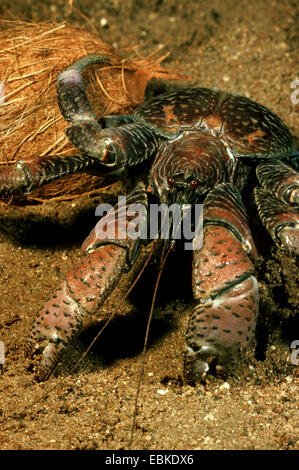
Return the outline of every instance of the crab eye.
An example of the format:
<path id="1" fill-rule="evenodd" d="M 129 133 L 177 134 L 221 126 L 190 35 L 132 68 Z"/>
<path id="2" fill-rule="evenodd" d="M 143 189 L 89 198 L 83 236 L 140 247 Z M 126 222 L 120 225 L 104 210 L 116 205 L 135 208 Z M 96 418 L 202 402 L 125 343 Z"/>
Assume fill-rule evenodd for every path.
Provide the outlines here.
<path id="1" fill-rule="evenodd" d="M 170 177 L 167 177 L 167 183 L 169 187 L 173 187 L 175 182 L 174 183 L 174 179 Z"/>
<path id="2" fill-rule="evenodd" d="M 197 189 L 200 183 L 198 179 L 195 179 L 193 180 L 189 183 L 190 187 L 192 190 Z"/>

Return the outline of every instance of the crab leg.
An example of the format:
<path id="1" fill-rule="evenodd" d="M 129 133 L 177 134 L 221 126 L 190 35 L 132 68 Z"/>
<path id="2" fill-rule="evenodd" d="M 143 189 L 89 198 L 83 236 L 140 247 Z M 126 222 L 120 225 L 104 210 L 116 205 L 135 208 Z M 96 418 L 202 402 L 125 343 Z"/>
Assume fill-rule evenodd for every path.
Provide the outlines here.
<path id="1" fill-rule="evenodd" d="M 87 171 L 95 166 L 99 166 L 98 162 L 92 158 L 85 155 L 73 155 L 65 156 L 53 155 L 49 155 L 37 158 L 31 158 L 20 160 L 13 164 L 0 165 L 0 197 L 5 197 L 13 194 L 22 193 L 28 193 L 53 181 L 64 178 L 70 175 Z M 105 167 L 103 172 L 105 173 Z"/>
<path id="2" fill-rule="evenodd" d="M 263 188 L 255 188 L 255 198 L 261 220 L 269 232 L 276 244 L 282 248 L 286 249 L 292 253 L 299 254 L 299 213 L 298 209 L 299 203 L 299 174 L 291 167 L 279 161 L 275 162 L 263 163 L 258 166 L 256 172 L 259 180 Z"/>
<path id="3" fill-rule="evenodd" d="M 100 166 L 98 161 L 86 155 L 53 156 L 48 155 L 37 158 L 30 158 L 18 161 L 14 164 L 4 165 L 0 167 L 0 197 L 18 193 L 28 193 L 44 185 L 66 177 L 72 174 L 83 172 Z M 97 54 L 92 54 L 78 60 L 73 64 L 64 72 L 58 75 L 58 101 L 65 103 L 61 106 L 62 113 L 67 121 L 86 119 L 92 120 L 96 123 L 96 118 L 90 106 L 85 93 L 80 72 L 88 65 L 97 63 L 106 64 L 110 63 L 109 59 Z M 106 168 L 101 165 L 102 172 L 107 172 Z M 61 80 L 64 86 L 60 86 Z M 66 76 L 65 80 L 60 79 Z M 79 77 L 79 84 L 77 79 Z"/>
<path id="4" fill-rule="evenodd" d="M 151 129 L 135 122 L 133 118 L 125 115 L 114 118 L 108 117 L 98 120 L 93 111 L 85 91 L 82 73 L 85 68 L 95 63 L 109 64 L 109 59 L 97 54 L 91 54 L 75 62 L 57 76 L 57 93 L 59 106 L 63 116 L 71 125 L 66 130 L 66 134 L 75 147 L 93 157 L 103 164 L 115 170 L 138 164 L 155 153 L 159 143 L 156 135 Z M 102 124 L 109 126 L 121 125 L 120 127 L 102 128 Z"/>
<path id="5" fill-rule="evenodd" d="M 87 255 L 68 273 L 67 278 L 46 303 L 35 320 L 32 328 L 27 351 L 33 352 L 43 349 L 43 354 L 37 377 L 42 380 L 48 377 L 59 358 L 60 353 L 71 340 L 80 330 L 85 314 L 95 314 L 118 283 L 123 273 L 129 269 L 138 256 L 139 239 L 132 239 L 128 234 L 127 227 L 133 215 L 127 210 L 129 204 L 137 203 L 143 208 L 146 215 L 147 205 L 146 192 L 143 184 L 139 184 L 126 200 L 126 205 L 117 205 L 103 217 L 82 245 L 82 248 Z M 100 223 L 108 229 L 104 235 L 97 228 Z M 117 236 L 114 234 L 117 227 Z"/>
<path id="6" fill-rule="evenodd" d="M 58 101 L 61 112 L 66 121 L 73 123 L 77 121 L 86 120 L 92 122 L 99 128 L 96 117 L 90 105 L 85 92 L 83 80 L 81 73 L 85 68 L 93 64 L 110 65 L 110 59 L 99 54 L 90 54 L 83 57 L 73 63 L 64 71 L 59 74 L 57 78 L 57 89 Z"/>
<path id="7" fill-rule="evenodd" d="M 256 250 L 249 229 L 244 208 L 238 190 L 234 187 L 227 183 L 222 183 L 209 193 L 204 204 L 204 214 L 203 245 L 201 249 L 194 251 L 193 268 L 193 294 L 197 303 L 191 316 L 186 334 L 186 342 L 188 355 L 192 360 L 193 378 L 200 378 L 209 369 L 208 358 L 217 358 L 225 366 L 234 352 L 247 344 L 251 338 L 255 328 L 259 298 L 257 281 L 253 274 L 254 266 L 249 256 L 256 257 Z"/>
<path id="8" fill-rule="evenodd" d="M 256 173 L 260 183 L 266 191 L 285 203 L 294 204 L 299 205 L 299 175 L 297 171 L 290 166 L 278 160 L 276 161 L 266 162 L 258 165 L 256 169 Z"/>

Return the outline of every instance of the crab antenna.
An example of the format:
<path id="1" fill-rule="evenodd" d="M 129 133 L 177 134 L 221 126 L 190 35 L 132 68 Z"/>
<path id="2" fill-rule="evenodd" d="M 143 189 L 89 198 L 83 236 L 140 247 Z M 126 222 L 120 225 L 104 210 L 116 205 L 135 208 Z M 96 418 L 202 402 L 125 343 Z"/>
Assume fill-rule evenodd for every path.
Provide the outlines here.
<path id="1" fill-rule="evenodd" d="M 169 248 L 173 249 L 176 243 L 176 239 L 181 239 L 182 224 L 185 216 L 185 212 L 184 205 L 179 204 L 180 208 L 180 213 L 176 213 L 170 212 L 170 216 L 167 211 L 162 217 L 161 224 L 161 230 L 162 236 L 167 235 L 164 241 L 163 248 L 162 247 L 161 266 L 164 262 L 165 253 L 168 253 Z M 168 230 L 166 234 L 165 233 L 166 227 L 168 224 Z"/>
<path id="2" fill-rule="evenodd" d="M 150 324 L 151 324 L 152 317 L 158 288 L 162 274 L 165 265 L 168 257 L 174 246 L 174 241 L 172 241 L 164 257 L 164 253 L 164 249 L 163 249 L 158 275 L 156 281 L 154 290 L 152 300 L 150 311 L 147 324 L 144 342 L 141 360 L 140 372 L 139 375 L 136 395 L 135 399 L 133 419 L 131 429 L 130 439 L 128 444 L 130 449 L 132 444 L 133 440 L 137 414 L 138 404 L 139 397 L 141 389 L 141 383 L 144 371 L 145 361 L 145 355 L 148 341 Z M 163 247 L 165 248 L 165 243 Z"/>

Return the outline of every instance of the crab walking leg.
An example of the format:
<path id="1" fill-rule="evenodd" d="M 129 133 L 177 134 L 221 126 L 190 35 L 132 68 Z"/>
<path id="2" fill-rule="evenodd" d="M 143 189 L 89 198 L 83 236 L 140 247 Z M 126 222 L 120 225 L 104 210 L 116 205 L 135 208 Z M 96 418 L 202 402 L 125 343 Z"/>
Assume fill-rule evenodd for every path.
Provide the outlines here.
<path id="1" fill-rule="evenodd" d="M 97 54 L 91 54 L 75 62 L 57 76 L 57 90 L 58 102 L 62 115 L 72 125 L 64 131 L 75 147 L 113 169 L 122 169 L 128 166 L 136 165 L 155 153 L 159 143 L 154 131 L 147 127 L 136 123 L 132 117 L 124 115 L 116 118 L 105 118 L 100 121 L 106 125 L 122 125 L 117 127 L 102 129 L 100 122 L 95 115 L 89 102 L 85 90 L 82 74 L 83 70 L 90 65 L 98 63 L 103 64 L 110 64 L 109 59 Z"/>
<path id="2" fill-rule="evenodd" d="M 19 193 L 28 193 L 53 181 L 61 179 L 73 174 L 83 172 L 88 170 L 95 166 L 99 166 L 98 162 L 90 157 L 84 155 L 54 156 L 49 155 L 43 157 L 20 160 L 13 164 L 0 165 L 0 197 L 3 197 Z"/>
<path id="3" fill-rule="evenodd" d="M 87 67 L 95 64 L 110 65 L 110 59 L 99 54 L 90 54 L 83 57 L 73 63 L 64 71 L 59 74 L 57 78 L 57 89 L 58 101 L 62 115 L 69 122 L 74 123 L 83 120 L 88 120 L 93 122 L 97 125 L 96 117 L 90 105 L 86 95 L 83 80 L 81 73 Z"/>
<path id="4" fill-rule="evenodd" d="M 218 357 L 219 362 L 226 366 L 234 352 L 247 345 L 254 332 L 258 310 L 259 293 L 257 281 L 253 274 L 254 266 L 248 255 L 255 256 L 256 252 L 246 219 L 245 210 L 237 189 L 227 183 L 223 183 L 210 192 L 206 199 L 204 207 L 203 247 L 194 251 L 193 270 L 193 294 L 197 304 L 192 313 L 186 333 L 186 342 L 188 354 L 193 363 L 193 378 L 199 378 L 210 368 L 206 359 Z"/>
<path id="5" fill-rule="evenodd" d="M 287 250 L 292 253 L 299 255 L 299 214 L 298 207 L 292 207 L 281 201 L 273 197 L 262 188 L 255 188 L 255 198 L 261 220 L 276 244 L 282 248 Z"/>
<path id="6" fill-rule="evenodd" d="M 260 183 L 266 191 L 285 203 L 294 204 L 299 205 L 299 173 L 290 166 L 278 160 L 276 161 L 266 162 L 258 165 L 256 169 L 256 173 Z"/>
<path id="7" fill-rule="evenodd" d="M 12 165 L 11 164 L 0 166 L 0 196 L 7 196 L 17 193 L 27 193 L 55 180 L 63 178 L 75 173 L 83 172 L 99 165 L 94 159 L 86 155 L 54 156 L 53 155 L 36 158 L 30 158 L 18 161 Z M 75 62 L 65 71 L 58 75 L 57 91 L 60 108 L 65 119 L 70 122 L 78 122 L 86 120 L 93 123 L 96 127 L 100 129 L 94 114 L 86 96 L 81 75 L 82 70 L 89 65 L 99 63 L 104 65 L 110 63 L 109 59 L 98 54 L 91 54 L 82 58 Z M 106 170 L 102 165 L 99 171 L 106 172 Z"/>
<path id="8" fill-rule="evenodd" d="M 28 351 L 32 352 L 43 348 L 43 354 L 38 374 L 38 379 L 42 380 L 48 377 L 59 358 L 60 353 L 65 347 L 80 330 L 85 314 L 95 314 L 118 283 L 123 273 L 127 271 L 136 259 L 139 253 L 139 238 L 135 239 L 129 236 L 128 226 L 133 216 L 129 209 L 131 204 L 139 204 L 139 208 L 143 208 L 143 217 L 138 218 L 140 225 L 146 222 L 147 210 L 147 202 L 145 186 L 140 183 L 128 197 L 126 203 L 117 205 L 113 208 L 103 217 L 84 242 L 82 248 L 86 255 L 74 268 L 69 271 L 67 278 L 44 306 L 34 322 L 29 340 Z M 106 231 L 103 235 L 98 226 L 106 227 Z"/>
<path id="9" fill-rule="evenodd" d="M 280 161 L 262 163 L 257 167 L 256 172 L 258 178 L 263 188 L 255 188 L 255 198 L 260 218 L 272 237 L 276 244 L 292 253 L 299 254 L 299 173 L 290 166 Z M 299 158 L 294 156 L 292 164 L 298 164 Z"/>

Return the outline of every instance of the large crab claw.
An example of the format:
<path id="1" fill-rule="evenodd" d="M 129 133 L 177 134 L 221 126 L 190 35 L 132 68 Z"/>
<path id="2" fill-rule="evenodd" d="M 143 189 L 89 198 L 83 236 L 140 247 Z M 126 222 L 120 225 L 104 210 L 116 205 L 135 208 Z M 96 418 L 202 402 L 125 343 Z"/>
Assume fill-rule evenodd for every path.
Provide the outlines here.
<path id="1" fill-rule="evenodd" d="M 193 289 L 194 297 L 197 302 L 191 316 L 186 334 L 187 353 L 192 363 L 192 380 L 200 380 L 208 370 L 212 361 L 216 361 L 224 367 L 229 366 L 233 355 L 248 344 L 254 332 L 258 310 L 258 303 L 259 297 L 257 281 L 253 274 L 254 268 L 249 256 L 256 256 L 256 251 L 246 219 L 245 211 L 239 194 L 236 188 L 227 183 L 223 183 L 210 192 L 204 204 L 204 212 L 203 245 L 201 249 L 194 251 L 193 272 Z"/>
<path id="2" fill-rule="evenodd" d="M 117 284 L 126 266 L 126 249 L 112 244 L 108 244 L 100 247 L 83 258 L 68 274 L 67 278 L 43 307 L 33 324 L 29 341 L 28 349 L 34 353 L 42 351 L 42 358 L 37 376 L 39 380 L 47 379 L 58 360 L 61 352 L 80 330 L 85 313 L 95 314 L 101 305 Z"/>
<path id="3" fill-rule="evenodd" d="M 67 345 L 80 330 L 85 313 L 96 314 L 102 304 L 118 283 L 123 273 L 129 269 L 139 255 L 140 238 L 133 239 L 128 234 L 127 227 L 133 215 L 127 208 L 133 203 L 144 208 L 143 217 L 139 217 L 139 224 L 145 223 L 147 212 L 147 197 L 145 187 L 141 182 L 126 199 L 125 204 L 118 204 L 107 213 L 100 221 L 101 227 L 107 227 L 104 234 L 96 227 L 82 245 L 85 255 L 81 261 L 69 271 L 67 278 L 46 303 L 33 323 L 27 351 L 31 353 L 43 352 L 37 376 L 39 380 L 46 380 L 59 360 L 60 354 Z"/>

